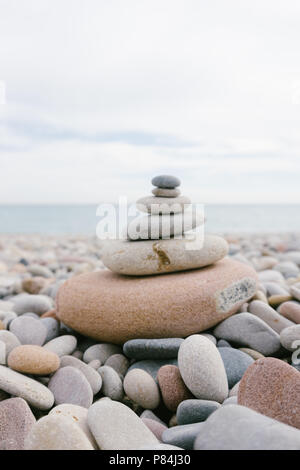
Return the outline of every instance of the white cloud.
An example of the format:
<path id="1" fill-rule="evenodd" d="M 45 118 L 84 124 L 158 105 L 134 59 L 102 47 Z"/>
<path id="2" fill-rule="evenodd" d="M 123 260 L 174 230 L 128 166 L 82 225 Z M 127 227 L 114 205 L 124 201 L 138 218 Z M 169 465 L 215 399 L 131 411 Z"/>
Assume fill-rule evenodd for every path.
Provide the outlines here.
<path id="1" fill-rule="evenodd" d="M 0 202 L 94 202 L 116 198 L 120 191 L 133 198 L 150 189 L 149 178 L 160 171 L 179 174 L 191 194 L 203 196 L 206 201 L 283 201 L 300 202 L 298 193 L 300 141 L 299 132 L 300 111 L 295 86 L 300 80 L 299 46 L 300 34 L 298 22 L 300 7 L 298 0 L 290 0 L 284 4 L 279 0 L 212 0 L 208 2 L 201 0 L 110 0 L 51 0 L 26 0 L 0 0 L 0 79 L 6 82 L 6 104 L 0 115 L 0 169 L 8 174 L 0 186 Z"/>

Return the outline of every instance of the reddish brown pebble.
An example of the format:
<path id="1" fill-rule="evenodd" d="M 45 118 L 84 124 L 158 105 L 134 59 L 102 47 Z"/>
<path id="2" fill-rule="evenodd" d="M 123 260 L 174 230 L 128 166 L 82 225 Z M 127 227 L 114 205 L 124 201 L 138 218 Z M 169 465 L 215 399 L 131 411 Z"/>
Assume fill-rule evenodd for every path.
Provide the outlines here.
<path id="1" fill-rule="evenodd" d="M 142 420 L 144 423 L 160 441 L 162 440 L 162 435 L 165 430 L 168 429 L 167 426 L 165 426 L 159 422 L 155 420 L 147 418 L 142 418 Z"/>
<path id="2" fill-rule="evenodd" d="M 24 450 L 24 440 L 29 433 L 36 420 L 30 408 L 25 400 L 21 398 L 11 398 L 0 402 L 0 446 L 1 450 Z"/>
<path id="3" fill-rule="evenodd" d="M 59 320 L 59 319 L 56 315 L 56 310 L 54 309 L 55 310 L 51 310 L 47 312 L 46 312 L 40 316 L 40 318 L 44 318 L 51 317 L 57 320 L 58 322 Z"/>
<path id="4" fill-rule="evenodd" d="M 248 407 L 262 414 L 300 429 L 300 374 L 295 368 L 278 359 L 269 357 L 257 360 L 247 369 L 240 383 L 238 393 L 238 404 Z"/>
<path id="5" fill-rule="evenodd" d="M 171 411 L 175 412 L 179 404 L 183 401 L 188 399 L 193 398 L 193 396 L 186 386 L 183 381 L 178 367 L 173 365 L 165 365 L 160 368 L 158 372 L 157 377 L 163 400 L 166 407 Z"/>
<path id="6" fill-rule="evenodd" d="M 280 314 L 284 316 L 297 324 L 300 324 L 300 304 L 292 301 L 287 301 L 289 302 L 284 302 L 280 307 Z"/>

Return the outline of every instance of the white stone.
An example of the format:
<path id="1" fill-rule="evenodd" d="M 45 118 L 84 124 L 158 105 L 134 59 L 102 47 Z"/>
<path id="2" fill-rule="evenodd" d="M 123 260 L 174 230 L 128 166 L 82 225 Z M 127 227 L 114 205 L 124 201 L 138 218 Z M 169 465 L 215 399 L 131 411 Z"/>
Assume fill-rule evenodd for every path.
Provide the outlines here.
<path id="1" fill-rule="evenodd" d="M 157 408 L 160 402 L 160 393 L 157 385 L 155 381 L 150 374 L 145 371 L 141 369 L 136 368 L 131 370 L 126 374 L 123 385 L 126 395 L 133 401 L 145 409 L 153 409 Z"/>
<path id="2" fill-rule="evenodd" d="M 278 334 L 268 325 L 264 321 L 252 314 L 247 312 L 243 312 L 235 315 L 223 321 L 214 329 L 213 334 L 218 338 L 220 338 L 240 344 L 240 345 L 249 347 L 259 352 L 264 355 L 272 355 L 280 349 L 280 339 Z"/>
<path id="3" fill-rule="evenodd" d="M 51 391 L 46 387 L 40 383 L 24 375 L 14 371 L 4 366 L 0 366 L 0 389 L 12 395 L 23 398 L 25 400 L 34 407 L 43 410 L 50 409 L 53 405 L 54 401 L 54 397 Z"/>
<path id="4" fill-rule="evenodd" d="M 300 344 L 300 324 L 296 325 L 294 325 L 289 327 L 282 330 L 280 334 L 280 341 L 283 347 L 288 350 L 291 351 L 299 350 Z"/>
<path id="5" fill-rule="evenodd" d="M 228 396 L 228 384 L 227 377 L 223 362 L 219 352 L 215 345 L 208 339 L 201 335 L 191 335 L 180 345 L 178 356 L 178 365 L 182 378 L 186 385 L 196 398 L 216 401 L 222 403 Z"/>
<path id="6" fill-rule="evenodd" d="M 191 201 L 188 197 L 184 196 L 172 197 L 173 198 L 151 196 L 147 196 L 139 199 L 136 203 L 137 209 L 143 212 L 150 213 L 153 215 L 160 214 L 164 214 L 177 213 L 181 212 L 189 207 L 191 203 Z"/>
<path id="7" fill-rule="evenodd" d="M 102 260 L 105 266 L 115 272 L 128 275 L 146 275 L 180 271 L 203 267 L 210 265 L 225 257 L 228 251 L 228 244 L 223 238 L 212 235 L 205 235 L 203 245 L 200 245 L 200 249 L 193 249 L 193 240 L 181 239 L 160 240 L 156 241 L 149 240 L 136 243 L 122 240 L 108 241 L 104 244 L 102 255 Z"/>
<path id="8" fill-rule="evenodd" d="M 137 217 L 128 224 L 126 233 L 126 237 L 131 240 L 147 240 L 168 239 L 173 236 L 182 236 L 182 234 L 190 231 L 204 223 L 204 217 L 202 211 L 186 211 L 182 214 L 166 215 L 150 215 L 139 217 Z"/>
<path id="9" fill-rule="evenodd" d="M 121 403 L 107 399 L 95 403 L 88 409 L 88 425 L 100 449 L 107 450 L 135 450 L 145 446 L 159 445 L 159 441 L 138 416 L 128 407 Z"/>
<path id="10" fill-rule="evenodd" d="M 94 449 L 90 441 L 79 425 L 74 422 L 71 418 L 60 414 L 53 413 L 46 416 L 37 421 L 33 426 L 29 434 L 25 440 L 25 450 L 94 450 Z"/>

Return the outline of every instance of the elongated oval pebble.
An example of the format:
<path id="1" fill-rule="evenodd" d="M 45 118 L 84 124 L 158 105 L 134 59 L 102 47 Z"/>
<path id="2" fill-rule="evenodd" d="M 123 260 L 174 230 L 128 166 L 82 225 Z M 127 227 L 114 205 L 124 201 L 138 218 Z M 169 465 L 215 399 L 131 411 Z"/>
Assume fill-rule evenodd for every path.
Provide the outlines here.
<path id="1" fill-rule="evenodd" d="M 130 408 L 123 404 L 106 398 L 95 403 L 88 409 L 88 422 L 90 429 L 100 448 L 104 450 L 135 450 L 141 447 L 149 445 L 155 445 L 159 443 L 158 439 L 154 435 L 137 415 Z"/>
<path id="2" fill-rule="evenodd" d="M 71 366 L 76 368 L 81 371 L 86 378 L 90 385 L 92 389 L 94 395 L 100 391 L 102 385 L 102 381 L 101 377 L 97 371 L 82 361 L 72 356 L 61 356 L 60 368 L 61 367 Z"/>
<path id="3" fill-rule="evenodd" d="M 8 364 L 11 369 L 27 374 L 40 375 L 45 375 L 50 374 L 54 372 L 58 369 L 60 365 L 60 361 L 58 356 L 54 353 L 43 348 L 44 347 L 33 345 L 22 345 L 13 349 L 13 351 L 9 354 L 8 359 Z"/>
<path id="4" fill-rule="evenodd" d="M 222 359 L 218 350 L 210 340 L 200 335 L 191 335 L 181 344 L 178 355 L 178 365 L 182 378 L 186 385 L 195 397 L 202 399 L 212 400 L 222 403 L 228 396 L 228 383 L 226 373 Z"/>
<path id="5" fill-rule="evenodd" d="M 124 389 L 127 396 L 136 403 L 146 409 L 153 409 L 157 408 L 160 402 L 160 396 L 158 387 L 156 383 L 150 374 L 141 369 L 133 369 L 127 373 L 124 380 Z"/>
<path id="6" fill-rule="evenodd" d="M 27 401 L 29 404 L 38 409 L 45 410 L 49 409 L 53 406 L 54 400 L 53 393 L 48 388 L 36 381 L 24 375 L 14 371 L 4 366 L 0 366 L 0 389 L 12 395 L 20 397 Z"/>
<path id="7" fill-rule="evenodd" d="M 42 418 L 35 423 L 25 441 L 25 450 L 93 450 L 93 447 L 88 438 L 79 426 L 72 419 L 61 414 L 60 415 L 53 413 L 55 414 L 50 414 Z"/>
<path id="8" fill-rule="evenodd" d="M 77 340 L 75 336 L 71 335 L 64 335 L 59 337 L 55 338 L 48 342 L 44 345 L 44 348 L 51 351 L 55 353 L 60 357 L 66 355 L 72 354 L 76 348 L 77 344 Z"/>

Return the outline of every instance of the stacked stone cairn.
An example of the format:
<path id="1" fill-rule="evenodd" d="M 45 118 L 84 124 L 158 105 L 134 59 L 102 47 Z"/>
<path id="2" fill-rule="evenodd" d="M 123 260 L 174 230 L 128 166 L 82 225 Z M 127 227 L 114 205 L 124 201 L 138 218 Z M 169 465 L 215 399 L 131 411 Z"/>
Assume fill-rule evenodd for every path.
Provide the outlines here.
<path id="1" fill-rule="evenodd" d="M 188 236 L 195 227 L 203 228 L 203 211 L 193 211 L 189 197 L 181 196 L 179 190 L 180 180 L 173 176 L 162 175 L 151 179 L 154 186 L 153 195 L 139 199 L 136 204 L 138 209 L 148 215 L 143 215 L 130 222 L 127 229 L 128 239 L 106 240 L 102 252 L 102 262 L 109 269 L 101 272 L 85 274 L 66 282 L 60 290 L 57 298 L 58 314 L 64 323 L 85 335 L 101 340 L 118 344 L 134 338 L 155 338 L 184 337 L 207 329 L 234 313 L 256 291 L 256 276 L 253 270 L 247 266 L 227 258 L 228 246 L 226 241 L 221 237 L 200 232 L 200 235 Z M 174 222 L 177 217 L 179 223 Z"/>

